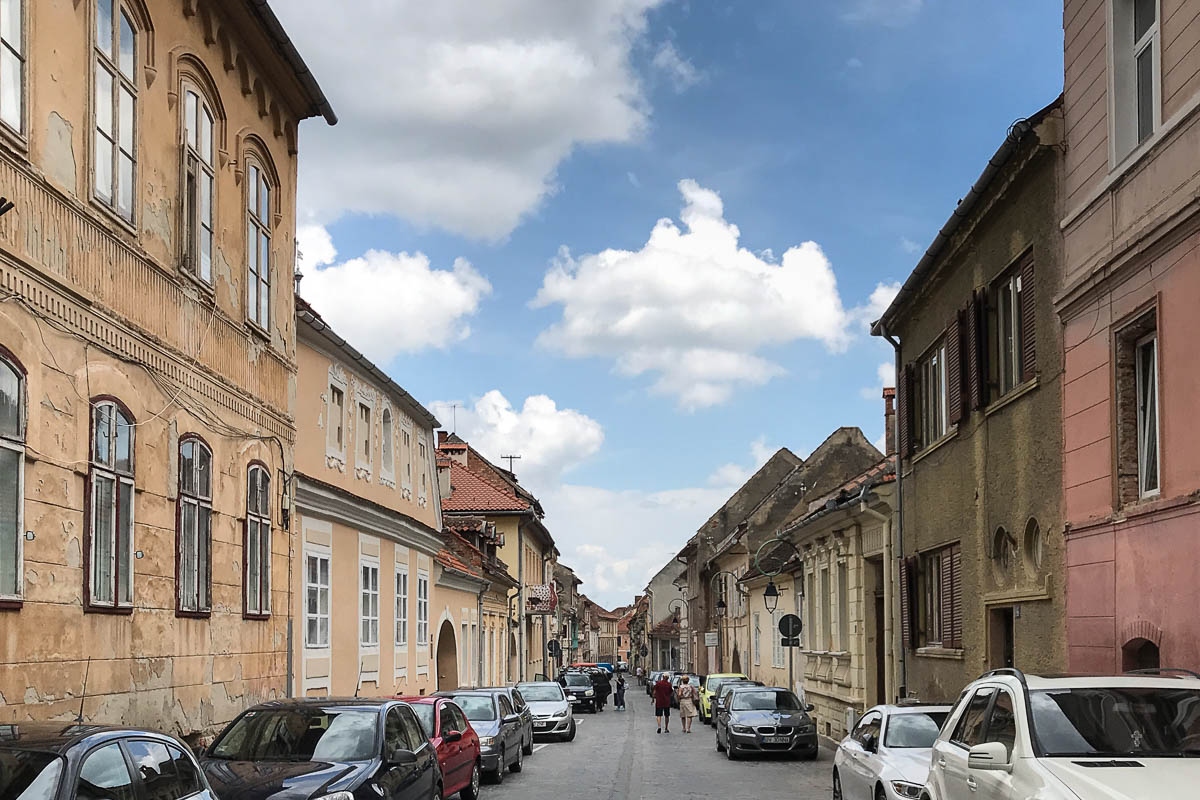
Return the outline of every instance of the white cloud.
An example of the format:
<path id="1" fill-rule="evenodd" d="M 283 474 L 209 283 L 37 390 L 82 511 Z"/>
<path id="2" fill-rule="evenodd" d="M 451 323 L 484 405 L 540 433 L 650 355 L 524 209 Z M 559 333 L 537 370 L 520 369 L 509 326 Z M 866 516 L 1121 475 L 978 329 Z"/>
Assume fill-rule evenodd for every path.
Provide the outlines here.
<path id="1" fill-rule="evenodd" d="M 652 61 L 653 66 L 662 71 L 669 77 L 676 92 L 681 93 L 698 83 L 704 78 L 703 73 L 679 53 L 673 42 L 667 41 L 660 45 Z"/>
<path id="2" fill-rule="evenodd" d="M 850 69 L 859 69 L 863 67 L 863 61 L 856 57 L 850 57 L 846 62 L 846 67 Z"/>
<path id="3" fill-rule="evenodd" d="M 336 128 L 310 121 L 302 130 L 301 216 L 324 224 L 347 212 L 395 214 L 415 223 L 487 239 L 503 238 L 554 189 L 557 165 L 578 145 L 631 142 L 644 130 L 649 110 L 630 60 L 631 48 L 644 37 L 647 12 L 664 0 L 595 0 L 585 3 L 561 3 L 542 0 L 440 0 L 436 2 L 397 0 L 340 4 L 334 11 L 320 0 L 288 0 L 275 8 L 341 118 Z"/>
<path id="4" fill-rule="evenodd" d="M 906 253 L 910 255 L 914 255 L 920 253 L 922 249 L 920 244 L 906 237 L 901 237 L 900 244 L 901 249 Z"/>
<path id="5" fill-rule="evenodd" d="M 872 292 L 866 304 L 855 309 L 854 314 L 863 325 L 868 327 L 880 318 L 893 301 L 900 290 L 901 285 L 898 281 L 893 283 L 879 283 Z"/>
<path id="6" fill-rule="evenodd" d="M 441 348 L 466 338 L 471 331 L 465 319 L 475 313 L 483 296 L 491 293 L 491 284 L 464 259 L 456 259 L 451 270 L 433 269 L 425 254 L 392 253 L 373 250 L 360 257 L 322 268 L 307 270 L 301 286 L 301 295 L 350 343 L 379 365 L 385 365 L 398 355 L 433 348 Z M 327 257 L 331 262 L 336 255 L 327 233 L 302 228 L 298 235 L 302 247 L 309 246 L 313 255 L 305 255 L 305 263 L 319 264 Z"/>
<path id="7" fill-rule="evenodd" d="M 456 432 L 496 465 L 507 466 L 507 462 L 500 460 L 502 455 L 521 455 L 512 468 L 521 481 L 535 491 L 558 484 L 565 473 L 592 456 L 599 450 L 604 440 L 603 428 L 597 421 L 576 410 L 558 407 L 554 400 L 545 395 L 528 396 L 519 410 L 498 390 L 491 390 L 476 400 L 472 406 L 442 400 L 431 404 L 431 409 L 445 426 L 456 418 Z"/>
<path id="8" fill-rule="evenodd" d="M 303 224 L 298 226 L 296 234 L 298 255 L 298 265 L 303 273 L 333 263 L 338 254 L 328 230 L 323 226 L 308 224 Z"/>
<path id="9" fill-rule="evenodd" d="M 571 357 L 612 357 L 618 372 L 629 376 L 654 375 L 653 391 L 674 395 L 682 408 L 697 409 L 725 402 L 737 386 L 761 385 L 784 372 L 781 367 L 756 353 L 763 347 L 806 339 L 819 342 L 832 352 L 842 352 L 851 340 L 851 325 L 871 309 L 844 309 L 834 272 L 819 244 L 810 241 L 788 248 L 777 261 L 768 249 L 757 254 L 739 245 L 739 228 L 725 219 L 721 196 L 689 179 L 678 183 L 683 197 L 682 229 L 669 219 L 659 219 L 645 245 L 637 252 L 611 249 L 575 259 L 564 248 L 544 278 L 543 285 L 530 305 L 537 307 L 562 305 L 562 318 L 540 334 L 538 343 Z M 880 285 L 871 296 L 871 304 L 879 303 L 889 289 Z"/>
<path id="10" fill-rule="evenodd" d="M 848 8 L 842 15 L 842 19 L 851 23 L 875 24 L 890 27 L 900 27 L 912 21 L 923 8 L 924 0 L 854 0 L 848 3 Z"/>
<path id="11" fill-rule="evenodd" d="M 751 443 L 749 448 L 750 460 L 748 465 L 731 462 L 725 464 L 716 469 L 709 477 L 707 482 L 710 487 L 723 487 L 733 491 L 745 483 L 778 449 L 768 445 L 765 435 L 761 435 Z"/>

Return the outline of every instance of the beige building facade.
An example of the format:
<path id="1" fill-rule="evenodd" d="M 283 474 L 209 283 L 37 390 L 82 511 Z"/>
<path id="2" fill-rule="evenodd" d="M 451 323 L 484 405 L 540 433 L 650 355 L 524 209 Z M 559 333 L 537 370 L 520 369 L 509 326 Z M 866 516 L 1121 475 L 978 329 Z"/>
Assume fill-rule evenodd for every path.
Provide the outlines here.
<path id="1" fill-rule="evenodd" d="M 152 726 L 187 736 L 206 736 L 250 703 L 287 694 L 289 532 L 284 510 L 295 432 L 288 401 L 296 373 L 291 276 L 294 252 L 297 123 L 308 117 L 334 114 L 269 9 L 252 2 L 175 3 L 162 0 L 3 0 L 6 87 L 0 106 L 0 183 L 13 206 L 0 220 L 0 626 L 0 719 L 72 718 Z"/>

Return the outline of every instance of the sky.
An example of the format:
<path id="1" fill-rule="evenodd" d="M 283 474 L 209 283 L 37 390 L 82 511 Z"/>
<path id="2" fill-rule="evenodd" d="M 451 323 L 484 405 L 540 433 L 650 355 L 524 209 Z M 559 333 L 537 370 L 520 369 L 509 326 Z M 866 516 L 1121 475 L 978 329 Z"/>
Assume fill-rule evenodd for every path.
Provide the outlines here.
<path id="1" fill-rule="evenodd" d="M 1061 93 L 1063 53 L 1061 5 L 1038 0 L 745 0 L 735 3 L 692 0 L 356 0 L 334 14 L 319 0 L 280 0 L 274 7 L 337 112 L 338 126 L 312 119 L 300 126 L 299 187 L 301 294 L 346 338 L 488 458 L 517 454 L 514 472 L 540 498 L 563 561 L 585 580 L 581 590 L 606 607 L 627 604 L 757 467 L 783 446 L 804 458 L 839 426 L 856 426 L 882 446 L 884 385 L 893 384 L 892 350 L 868 331 L 1016 120 L 1030 116 Z"/>

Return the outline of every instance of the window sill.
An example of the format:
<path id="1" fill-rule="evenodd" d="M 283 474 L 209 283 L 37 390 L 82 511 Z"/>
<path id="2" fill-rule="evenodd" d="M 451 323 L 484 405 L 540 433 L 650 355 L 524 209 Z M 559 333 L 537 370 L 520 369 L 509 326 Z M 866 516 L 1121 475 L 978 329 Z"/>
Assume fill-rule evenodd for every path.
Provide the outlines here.
<path id="1" fill-rule="evenodd" d="M 210 301 L 215 303 L 215 287 L 212 283 L 204 282 L 199 276 L 182 264 L 179 264 L 178 273 L 184 277 L 187 282 L 199 291 Z"/>
<path id="2" fill-rule="evenodd" d="M 318 657 L 323 653 L 327 655 L 330 651 L 330 644 L 315 644 L 305 643 L 304 648 L 307 653 L 312 654 L 316 657 Z"/>
<path id="3" fill-rule="evenodd" d="M 251 333 L 264 340 L 270 343 L 271 335 L 267 329 L 255 321 L 247 319 L 246 324 Z"/>
<path id="4" fill-rule="evenodd" d="M 0 611 L 19 611 L 23 606 L 23 598 L 0 598 Z"/>
<path id="5" fill-rule="evenodd" d="M 916 654 L 923 657 L 938 659 L 953 660 L 964 660 L 964 650 L 945 648 L 939 646 L 917 647 Z"/>
<path id="6" fill-rule="evenodd" d="M 125 616 L 132 615 L 133 611 L 133 606 L 111 606 L 89 604 L 84 605 L 84 613 L 91 613 L 112 615 Z"/>
<path id="7" fill-rule="evenodd" d="M 176 618 L 203 619 L 207 619 L 211 618 L 211 610 L 198 611 L 184 610 L 176 609 L 175 614 Z"/>
<path id="8" fill-rule="evenodd" d="M 97 198 L 89 181 L 89 205 L 118 227 L 122 231 L 136 239 L 138 235 L 138 228 L 134 222 L 127 219 L 101 199 Z"/>
<path id="9" fill-rule="evenodd" d="M 242 619 L 249 621 L 269 621 L 271 617 L 270 612 L 263 613 L 251 612 L 243 612 Z"/>
<path id="10" fill-rule="evenodd" d="M 1040 379 L 1036 376 L 1026 381 L 1014 388 L 998 399 L 990 403 L 984 410 L 985 416 L 990 416 L 998 412 L 1004 408 L 1038 388 Z"/>
<path id="11" fill-rule="evenodd" d="M 911 464 L 914 465 L 942 447 L 957 436 L 958 430 L 958 423 L 952 426 L 938 439 L 915 454 L 911 459 Z"/>

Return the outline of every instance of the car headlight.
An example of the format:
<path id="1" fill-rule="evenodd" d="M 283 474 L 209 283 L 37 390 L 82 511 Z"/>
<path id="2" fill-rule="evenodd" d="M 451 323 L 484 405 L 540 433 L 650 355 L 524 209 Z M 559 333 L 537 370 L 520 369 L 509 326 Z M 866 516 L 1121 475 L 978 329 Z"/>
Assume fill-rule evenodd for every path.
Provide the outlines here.
<path id="1" fill-rule="evenodd" d="M 752 733 L 752 729 L 748 726 L 740 725 L 732 725 L 731 728 L 733 732 L 741 734 L 747 734 Z"/>
<path id="2" fill-rule="evenodd" d="M 911 783 L 903 781 L 892 781 L 891 785 L 895 793 L 902 798 L 912 798 L 915 800 L 920 797 L 923 790 L 921 785 Z"/>
<path id="3" fill-rule="evenodd" d="M 496 737 L 488 736 L 479 736 L 479 743 L 481 747 L 489 747 L 493 745 Z M 349 798 L 346 800 L 350 800 Z"/>
<path id="4" fill-rule="evenodd" d="M 590 689 L 589 689 L 584 692 L 584 695 L 590 697 L 594 695 L 594 690 Z"/>
<path id="5" fill-rule="evenodd" d="M 332 793 L 326 794 L 313 799 L 314 800 L 354 800 L 353 792 L 345 791 L 338 791 Z"/>
<path id="6" fill-rule="evenodd" d="M 552 716 L 555 718 L 566 718 L 568 711 L 565 709 L 557 712 Z"/>

